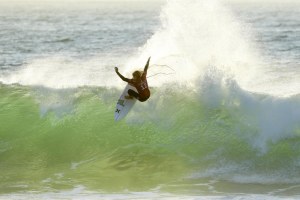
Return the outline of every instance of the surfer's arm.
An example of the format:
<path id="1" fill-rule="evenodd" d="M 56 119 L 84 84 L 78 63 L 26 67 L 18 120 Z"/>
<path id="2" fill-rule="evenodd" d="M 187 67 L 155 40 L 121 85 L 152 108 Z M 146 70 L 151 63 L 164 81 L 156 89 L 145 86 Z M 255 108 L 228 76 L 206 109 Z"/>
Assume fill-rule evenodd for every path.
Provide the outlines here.
<path id="1" fill-rule="evenodd" d="M 144 73 L 147 74 L 147 69 L 148 71 L 149 64 L 151 57 L 149 57 L 147 62 L 144 68 Z"/>
<path id="2" fill-rule="evenodd" d="M 121 74 L 119 72 L 117 67 L 115 67 L 115 70 L 118 76 L 124 81 L 129 83 L 130 81 L 130 79 L 126 78 Z"/>

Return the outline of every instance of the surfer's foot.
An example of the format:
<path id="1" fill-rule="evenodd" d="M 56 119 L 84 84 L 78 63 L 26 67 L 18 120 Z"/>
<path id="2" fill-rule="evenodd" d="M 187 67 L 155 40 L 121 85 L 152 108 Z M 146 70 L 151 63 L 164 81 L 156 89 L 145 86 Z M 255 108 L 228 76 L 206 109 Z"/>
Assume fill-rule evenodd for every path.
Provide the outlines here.
<path id="1" fill-rule="evenodd" d="M 125 99 L 133 99 L 133 97 L 131 96 L 125 96 Z"/>

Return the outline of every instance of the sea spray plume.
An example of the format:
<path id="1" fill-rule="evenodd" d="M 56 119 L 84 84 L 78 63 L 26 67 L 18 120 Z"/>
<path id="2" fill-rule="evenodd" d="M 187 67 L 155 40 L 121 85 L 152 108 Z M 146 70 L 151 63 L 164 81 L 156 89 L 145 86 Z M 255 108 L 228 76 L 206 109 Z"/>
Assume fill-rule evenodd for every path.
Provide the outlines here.
<path id="1" fill-rule="evenodd" d="M 297 98 L 287 99 L 281 99 L 275 96 L 261 95 L 254 93 L 257 89 L 255 84 L 263 75 L 264 67 L 259 59 L 258 53 L 250 39 L 249 30 L 237 20 L 231 12 L 219 1 L 189 1 L 176 0 L 167 2 L 161 13 L 162 27 L 152 37 L 141 50 L 141 56 L 129 65 L 133 66 L 146 59 L 147 55 L 152 55 L 154 63 L 172 66 L 177 74 L 167 77 L 156 77 L 154 81 L 149 84 L 160 86 L 160 90 L 168 92 L 181 91 L 180 85 L 186 85 L 185 93 L 183 98 L 190 99 L 194 90 L 198 93 L 198 103 L 206 109 L 197 112 L 207 113 L 206 118 L 215 119 L 220 117 L 210 114 L 224 109 L 233 124 L 228 124 L 227 120 L 223 122 L 233 135 L 243 138 L 254 148 L 263 153 L 267 152 L 269 144 L 275 144 L 287 138 L 296 136 L 300 112 L 297 108 Z M 170 104 L 164 106 L 162 98 L 177 99 L 174 95 L 165 93 L 163 97 L 155 99 L 155 103 L 149 102 L 145 107 L 149 106 L 149 112 L 156 106 L 160 108 L 170 107 Z M 177 124 L 182 116 L 172 115 L 172 122 L 164 124 Z M 160 113 L 149 117 L 154 120 Z M 184 102 L 180 102 L 182 106 L 189 106 Z M 203 119 L 196 119 L 203 125 Z M 165 123 L 164 118 L 157 123 Z M 212 124 L 209 120 L 208 127 Z"/>
<path id="2" fill-rule="evenodd" d="M 254 73 L 257 60 L 246 37 L 249 31 L 237 21 L 228 9 L 217 0 L 207 1 L 201 0 L 197 1 L 191 0 L 175 0 L 173 1 L 168 1 L 161 10 L 161 26 L 140 50 L 139 56 L 133 56 L 130 62 L 126 64 L 127 75 L 131 73 L 137 66 L 143 67 L 147 58 L 152 55 L 152 63 L 172 66 L 176 72 L 176 76 L 161 77 L 149 81 L 150 86 L 159 86 L 166 82 L 171 82 L 175 80 L 183 84 L 187 83 L 192 85 L 199 75 L 203 74 L 212 64 L 218 68 L 234 75 L 241 86 L 247 86 L 248 81 Z M 18 83 L 24 85 L 33 85 L 43 86 L 51 88 L 73 88 L 86 85 L 107 86 L 121 86 L 111 79 L 116 76 L 111 69 L 115 66 L 126 62 L 128 55 L 124 55 L 124 57 L 111 57 L 91 58 L 87 60 L 78 60 L 55 55 L 50 57 L 29 60 L 26 65 L 6 73 L 1 72 L 0 77 L 0 81 L 5 84 Z M 149 73 L 152 73 L 150 68 Z"/>
<path id="3" fill-rule="evenodd" d="M 201 1 L 189 0 L 175 0 L 166 2 L 168 3 L 163 7 L 161 14 L 161 20 L 162 26 L 147 42 L 141 50 L 141 54 L 139 58 L 129 63 L 128 66 L 135 66 L 145 60 L 148 55 L 154 57 L 153 62 L 158 64 L 162 63 L 173 67 L 177 73 L 176 78 L 172 77 L 168 81 L 176 80 L 180 82 L 193 82 L 211 66 L 213 66 L 229 74 L 234 75 L 237 81 L 244 87 L 248 86 L 249 81 L 255 76 L 259 61 L 251 42 L 249 30 L 238 21 L 234 17 L 230 10 L 218 0 L 209 1 L 199 0 Z"/>

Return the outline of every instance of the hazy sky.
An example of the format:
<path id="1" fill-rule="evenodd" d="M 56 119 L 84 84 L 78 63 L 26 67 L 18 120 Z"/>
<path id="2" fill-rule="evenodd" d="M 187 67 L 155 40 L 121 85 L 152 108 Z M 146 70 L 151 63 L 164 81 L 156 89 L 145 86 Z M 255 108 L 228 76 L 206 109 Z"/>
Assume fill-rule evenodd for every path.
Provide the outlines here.
<path id="1" fill-rule="evenodd" d="M 144 2 L 142 1 L 149 2 L 158 2 L 173 1 L 171 0 L 0 0 L 0 3 L 7 3 L 14 2 L 14 3 L 18 2 L 22 2 L 39 3 L 45 2 L 49 3 L 54 2 L 99 2 L 103 1 L 110 2 L 115 2 L 119 1 L 124 2 L 129 1 L 133 1 Z M 278 3 L 282 4 L 291 3 L 298 3 L 300 6 L 300 0 L 219 0 L 225 2 L 244 3 Z"/>
<path id="2" fill-rule="evenodd" d="M 75 1 L 87 2 L 98 1 L 108 1 L 106 2 L 113 1 L 149 1 L 147 2 L 155 1 L 159 1 L 163 2 L 164 1 L 168 1 L 166 0 L 0 0 L 0 2 L 12 2 L 10 1 L 19 2 L 41 2 L 45 1 L 49 2 L 54 1 L 66 1 L 70 2 Z M 271 2 L 269 3 L 277 2 L 281 3 L 292 2 L 300 2 L 300 0 L 219 0 L 221 1 L 238 2 Z M 170 1 L 172 1 L 173 0 L 168 0 Z"/>

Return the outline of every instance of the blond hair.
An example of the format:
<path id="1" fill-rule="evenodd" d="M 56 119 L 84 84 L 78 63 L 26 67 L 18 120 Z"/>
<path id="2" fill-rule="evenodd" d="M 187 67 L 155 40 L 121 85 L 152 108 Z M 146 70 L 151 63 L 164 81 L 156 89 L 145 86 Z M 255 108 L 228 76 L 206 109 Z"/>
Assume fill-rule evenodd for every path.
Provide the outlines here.
<path id="1" fill-rule="evenodd" d="M 141 77 L 143 75 L 144 71 L 139 71 L 137 70 L 133 72 L 132 75 L 134 76 Z"/>

